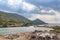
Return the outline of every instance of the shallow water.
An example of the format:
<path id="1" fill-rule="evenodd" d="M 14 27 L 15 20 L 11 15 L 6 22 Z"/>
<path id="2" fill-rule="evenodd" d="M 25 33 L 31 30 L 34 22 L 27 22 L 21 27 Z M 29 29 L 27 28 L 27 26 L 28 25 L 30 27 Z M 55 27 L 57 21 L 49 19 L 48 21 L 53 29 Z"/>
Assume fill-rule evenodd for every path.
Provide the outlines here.
<path id="1" fill-rule="evenodd" d="M 44 31 L 45 30 L 49 30 L 51 28 L 39 27 L 13 27 L 11 28 L 0 28 L 0 34 L 11 34 L 23 32 L 34 32 L 36 30 L 40 30 Z"/>

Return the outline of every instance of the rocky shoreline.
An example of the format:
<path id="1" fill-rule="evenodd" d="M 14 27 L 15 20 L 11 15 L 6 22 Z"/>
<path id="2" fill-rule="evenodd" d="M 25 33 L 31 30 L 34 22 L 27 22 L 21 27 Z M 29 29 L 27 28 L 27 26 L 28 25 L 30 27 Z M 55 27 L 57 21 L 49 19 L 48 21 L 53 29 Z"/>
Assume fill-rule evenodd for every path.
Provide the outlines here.
<path id="1" fill-rule="evenodd" d="M 24 32 L 24 33 L 8 34 L 8 35 L 0 35 L 0 40 L 44 40 L 45 38 L 48 38 L 49 40 L 51 39 L 51 40 L 60 40 L 60 33 L 50 33 L 50 32 Z M 40 39 L 43 38 L 43 39 Z M 47 36 L 49 36 L 47 37 Z M 50 39 L 49 39 L 50 38 Z"/>

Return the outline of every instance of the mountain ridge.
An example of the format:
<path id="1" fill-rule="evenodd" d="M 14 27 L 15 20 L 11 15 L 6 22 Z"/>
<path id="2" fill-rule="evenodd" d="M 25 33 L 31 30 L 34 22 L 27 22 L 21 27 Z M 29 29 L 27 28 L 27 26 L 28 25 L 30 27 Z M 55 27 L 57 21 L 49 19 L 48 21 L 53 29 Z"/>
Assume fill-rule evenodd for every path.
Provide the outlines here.
<path id="1" fill-rule="evenodd" d="M 11 25 L 16 26 L 21 26 L 29 22 L 30 22 L 30 20 L 22 16 L 17 14 L 11 13 L 0 11 L 0 25 L 6 26 L 10 26 L 8 25 L 13 26 Z"/>

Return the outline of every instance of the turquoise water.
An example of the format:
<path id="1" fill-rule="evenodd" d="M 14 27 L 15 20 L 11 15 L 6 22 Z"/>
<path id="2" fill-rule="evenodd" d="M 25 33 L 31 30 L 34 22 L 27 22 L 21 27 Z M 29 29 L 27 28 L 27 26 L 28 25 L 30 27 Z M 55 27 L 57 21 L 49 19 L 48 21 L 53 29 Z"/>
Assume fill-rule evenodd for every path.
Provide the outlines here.
<path id="1" fill-rule="evenodd" d="M 37 28 L 39 27 L 14 27 L 12 28 L 0 28 L 0 34 L 11 34 L 23 32 L 34 32 L 36 30 L 43 30 L 41 31 L 48 30 L 52 30 L 49 28 L 41 27 Z"/>

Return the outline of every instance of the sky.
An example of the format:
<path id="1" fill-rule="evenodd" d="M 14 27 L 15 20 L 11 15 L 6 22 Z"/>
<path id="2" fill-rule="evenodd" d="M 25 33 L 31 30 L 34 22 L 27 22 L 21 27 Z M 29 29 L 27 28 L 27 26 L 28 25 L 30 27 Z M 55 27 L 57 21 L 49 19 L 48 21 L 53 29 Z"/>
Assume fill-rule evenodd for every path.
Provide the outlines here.
<path id="1" fill-rule="evenodd" d="M 60 0 L 0 0 L 0 11 L 2 11 L 14 13 L 21 15 L 31 20 L 39 19 L 47 23 L 60 23 Z"/>

